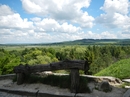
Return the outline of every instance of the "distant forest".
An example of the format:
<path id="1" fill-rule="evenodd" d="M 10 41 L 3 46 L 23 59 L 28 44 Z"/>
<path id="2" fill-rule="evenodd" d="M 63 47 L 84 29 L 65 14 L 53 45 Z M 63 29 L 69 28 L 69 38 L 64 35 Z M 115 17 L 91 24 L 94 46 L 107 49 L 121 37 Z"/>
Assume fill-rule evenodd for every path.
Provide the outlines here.
<path id="1" fill-rule="evenodd" d="M 44 64 L 48 64 L 48 63 L 61 61 L 66 59 L 75 60 L 75 59 L 82 60 L 88 60 L 89 64 L 90 64 L 90 68 L 89 72 L 92 74 L 95 74 L 100 71 L 114 63 L 118 61 L 118 60 L 130 58 L 130 45 L 114 45 L 108 44 L 110 45 L 83 45 L 85 46 L 79 45 L 74 45 L 70 46 L 65 45 L 61 46 L 43 46 L 25 47 L 20 46 L 18 47 L 22 49 L 16 49 L 18 48 L 17 46 L 13 49 L 7 49 L 7 47 L 5 46 L 1 46 L 0 49 L 0 73 L 1 75 L 6 74 L 13 73 L 13 69 L 15 65 L 16 66 L 20 64 L 27 64 L 31 65 Z"/>

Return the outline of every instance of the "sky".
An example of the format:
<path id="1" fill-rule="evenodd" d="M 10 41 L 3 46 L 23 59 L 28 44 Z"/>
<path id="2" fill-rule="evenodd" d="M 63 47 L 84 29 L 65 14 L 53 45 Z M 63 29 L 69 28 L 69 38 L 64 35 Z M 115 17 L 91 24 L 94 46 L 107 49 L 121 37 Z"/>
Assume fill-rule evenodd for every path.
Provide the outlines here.
<path id="1" fill-rule="evenodd" d="M 130 0 L 0 0 L 0 44 L 17 43 L 52 43 L 56 42 L 69 41 L 83 39 L 130 39 Z"/>

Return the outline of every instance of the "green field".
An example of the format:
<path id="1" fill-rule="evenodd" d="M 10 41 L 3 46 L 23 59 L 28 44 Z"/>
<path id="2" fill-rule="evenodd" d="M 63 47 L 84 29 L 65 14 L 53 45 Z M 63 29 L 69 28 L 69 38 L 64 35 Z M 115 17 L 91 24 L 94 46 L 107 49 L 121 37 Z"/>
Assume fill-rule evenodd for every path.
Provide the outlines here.
<path id="1" fill-rule="evenodd" d="M 27 48 L 27 49 L 36 48 L 51 48 L 49 47 L 57 48 L 57 46 L 41 46 L 35 45 L 37 46 L 33 45 L 35 46 L 28 46 L 30 45 L 26 46 L 17 45 L 19 46 L 12 45 L 14 46 L 0 46 L 0 49 L 4 49 L 8 51 L 17 50 L 18 51 L 23 50 Z"/>

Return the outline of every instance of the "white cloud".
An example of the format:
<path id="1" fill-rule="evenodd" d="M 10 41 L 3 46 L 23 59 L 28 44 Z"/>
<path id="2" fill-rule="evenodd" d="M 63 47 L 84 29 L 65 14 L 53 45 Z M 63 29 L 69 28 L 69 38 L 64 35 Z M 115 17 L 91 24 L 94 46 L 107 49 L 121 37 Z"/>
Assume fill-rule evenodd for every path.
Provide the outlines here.
<path id="1" fill-rule="evenodd" d="M 117 37 L 117 35 L 115 34 L 113 34 L 107 31 L 99 33 L 95 33 L 91 31 L 87 31 L 89 32 L 84 33 L 80 36 L 82 36 L 82 38 L 93 39 L 116 39 Z"/>
<path id="2" fill-rule="evenodd" d="M 12 35 L 12 34 L 9 29 L 0 29 L 0 37 L 7 37 L 11 35 Z"/>
<path id="3" fill-rule="evenodd" d="M 129 30 L 130 28 L 130 19 L 129 12 L 130 4 L 129 0 L 105 0 L 104 4 L 100 9 L 104 11 L 106 13 L 101 14 L 100 16 L 96 18 L 96 23 L 102 24 L 104 26 L 111 29 L 115 29 L 114 28 L 122 30 L 123 32 Z"/>
<path id="4" fill-rule="evenodd" d="M 130 17 L 129 16 L 120 14 L 115 12 L 116 13 L 110 14 L 106 13 L 108 14 L 101 14 L 100 17 L 99 16 L 96 20 L 96 22 L 101 24 L 106 27 L 111 28 L 121 28 L 119 27 L 123 28 L 121 27 L 126 28 L 126 26 L 130 25 Z"/>
<path id="5" fill-rule="evenodd" d="M 91 0 L 20 0 L 22 1 L 22 5 L 25 11 L 26 11 L 30 14 L 34 14 L 38 16 L 28 19 L 30 18 L 22 18 L 19 13 L 14 12 L 9 6 L 5 5 L 0 5 L 0 43 L 30 43 L 36 43 L 53 42 L 57 42 L 73 40 L 86 38 L 101 39 L 106 38 L 104 39 L 115 38 L 126 38 L 130 37 L 130 23 L 129 8 L 129 4 L 128 0 L 105 0 L 105 1 L 104 5 L 100 8 L 106 13 L 102 13 L 99 17 L 96 18 L 96 23 L 101 24 L 106 27 L 107 27 L 107 29 L 103 28 L 93 27 L 94 23 L 93 23 L 95 19 L 86 12 L 81 10 L 82 7 L 88 8 L 90 5 Z M 93 32 L 89 29 L 90 31 L 89 32 L 87 28 L 96 29 L 94 30 L 98 32 Z"/>
<path id="6" fill-rule="evenodd" d="M 99 8 L 105 11 L 107 13 L 108 13 L 112 14 L 116 12 L 117 13 L 124 14 L 124 15 L 128 14 L 129 10 L 128 8 L 129 6 L 129 0 L 105 0 L 105 2 L 103 6 L 104 7 Z"/>
<path id="7" fill-rule="evenodd" d="M 26 18 L 23 19 L 21 18 L 19 13 L 17 13 L 13 12 L 9 6 L 5 5 L 0 5 L 0 41 L 1 43 L 5 43 L 7 42 L 9 43 L 13 41 L 14 42 L 18 42 L 16 41 L 21 39 L 21 41 L 25 39 L 24 36 L 25 38 L 28 34 L 28 32 L 27 34 L 28 30 L 33 29 L 34 25 L 33 27 L 33 23 L 32 21 L 28 21 L 28 19 Z"/>
<path id="8" fill-rule="evenodd" d="M 0 16 L 10 15 L 13 14 L 13 13 L 10 7 L 6 5 L 0 5 Z"/>
<path id="9" fill-rule="evenodd" d="M 40 42 L 44 42 L 61 41 L 70 40 L 79 38 L 81 36 L 77 36 L 81 33 L 82 33 L 82 28 L 78 27 L 75 26 L 66 22 L 59 23 L 59 22 L 54 19 L 50 18 L 44 18 L 42 19 L 38 17 L 33 18 L 32 17 L 30 22 L 27 18 L 22 19 L 19 13 L 16 13 L 11 10 L 10 7 L 7 6 L 5 7 L 4 8 L 2 4 L 0 7 L 1 10 L 6 10 L 4 11 L 8 12 L 1 15 L 0 16 L 0 43 L 22 42 L 24 43 L 29 42 L 33 43 Z"/>
<path id="10" fill-rule="evenodd" d="M 59 24 L 58 25 L 58 21 L 57 23 L 54 19 L 50 19 L 46 18 L 40 21 L 36 22 L 34 22 L 34 23 L 36 27 L 35 31 L 43 31 L 46 32 L 44 31 L 48 32 L 47 31 L 51 32 L 55 30 Z"/>
<path id="11" fill-rule="evenodd" d="M 4 13 L 0 14 L 0 28 L 4 28 L 11 29 L 11 28 L 20 29 L 26 28 L 26 29 L 30 28 L 29 29 L 33 27 L 33 22 L 29 22 L 27 18 L 23 19 L 22 19 L 18 13 L 14 13 L 8 6 L 4 5 L 0 5 L 0 12 L 4 11 L 2 12 Z"/>
<path id="12" fill-rule="evenodd" d="M 37 4 L 33 2 L 32 2 L 29 0 L 22 0 L 23 6 L 25 9 L 26 7 L 26 11 L 30 13 L 38 13 L 42 12 L 42 8 Z"/>
<path id="13" fill-rule="evenodd" d="M 101 33 L 101 38 L 104 39 L 116 39 L 118 37 L 114 34 L 112 34 L 107 31 Z"/>
<path id="14" fill-rule="evenodd" d="M 30 19 L 34 22 L 38 22 L 41 21 L 41 18 L 37 17 L 35 17 L 33 18 Z"/>
<path id="15" fill-rule="evenodd" d="M 83 27 L 92 28 L 94 19 L 91 15 L 90 17 L 87 12 L 84 12 L 80 9 L 84 7 L 87 8 L 89 7 L 91 0 L 20 0 L 22 1 L 22 5 L 25 10 L 29 13 L 38 15 L 39 16 L 50 18 L 52 18 L 59 21 L 63 20 L 65 21 L 69 21 L 73 23 L 77 23 L 81 25 L 81 27 Z"/>
<path id="16" fill-rule="evenodd" d="M 94 19 L 91 15 L 90 17 L 87 12 L 82 13 L 82 16 L 81 17 L 77 17 L 71 21 L 73 21 L 73 22 L 78 23 L 82 26 L 80 27 L 86 28 L 84 27 L 92 28 L 94 24 L 93 23 Z"/>
<path id="17" fill-rule="evenodd" d="M 18 13 L 15 13 L 11 15 L 1 16 L 0 17 L 0 27 L 3 27 L 8 29 L 11 28 L 21 29 L 26 28 L 28 29 L 29 27 L 29 29 L 33 27 L 33 23 L 28 21 L 28 19 L 24 18 L 26 19 L 22 19 Z"/>
<path id="18" fill-rule="evenodd" d="M 47 32 L 52 32 L 57 34 L 58 33 L 78 33 L 79 31 L 79 33 L 83 30 L 79 27 L 74 26 L 71 24 L 67 24 L 69 23 L 65 22 L 61 24 L 56 21 L 57 20 L 51 19 L 46 18 L 44 19 L 43 20 L 38 22 L 34 22 L 34 23 L 36 27 L 35 31 L 38 32 L 44 32 L 49 33 Z"/>

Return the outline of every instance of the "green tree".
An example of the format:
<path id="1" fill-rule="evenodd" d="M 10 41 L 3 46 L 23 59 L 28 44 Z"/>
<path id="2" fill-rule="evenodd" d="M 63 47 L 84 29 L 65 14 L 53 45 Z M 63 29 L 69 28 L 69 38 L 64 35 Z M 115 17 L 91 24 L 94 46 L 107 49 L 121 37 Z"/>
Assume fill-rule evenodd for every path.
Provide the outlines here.
<path id="1" fill-rule="evenodd" d="M 89 72 L 93 72 L 91 73 L 94 74 L 98 72 L 103 69 L 104 69 L 104 65 L 105 63 L 103 59 L 99 57 L 100 58 L 95 59 L 90 66 L 90 68 Z"/>
<path id="2" fill-rule="evenodd" d="M 10 60 L 9 58 L 10 61 L 5 65 L 4 66 L 2 72 L 2 74 L 6 74 L 13 73 L 13 69 L 14 67 L 19 65 L 20 63 L 20 58 L 18 57 L 10 56 Z"/>

